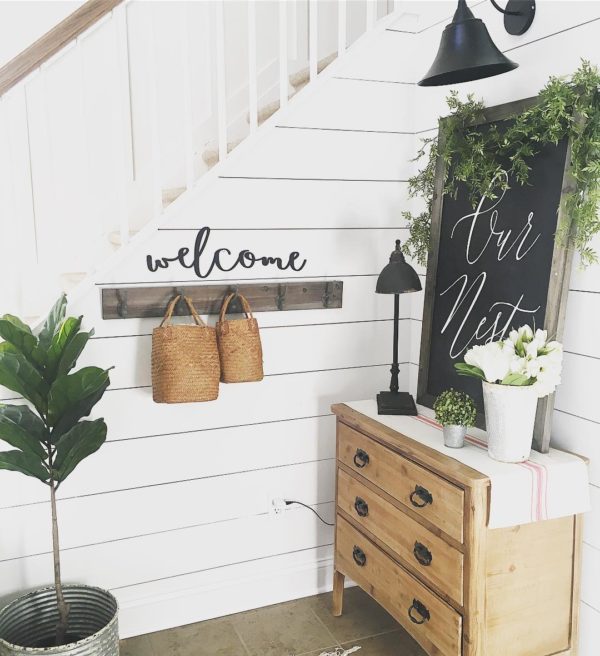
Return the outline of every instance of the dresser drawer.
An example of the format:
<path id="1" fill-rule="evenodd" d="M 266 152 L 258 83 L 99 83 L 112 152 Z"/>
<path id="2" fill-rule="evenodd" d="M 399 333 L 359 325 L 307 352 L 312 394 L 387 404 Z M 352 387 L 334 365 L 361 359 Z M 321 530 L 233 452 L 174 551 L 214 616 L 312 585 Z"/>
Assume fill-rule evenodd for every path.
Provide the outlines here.
<path id="1" fill-rule="evenodd" d="M 345 512 L 393 551 L 421 577 L 432 584 L 459 604 L 463 603 L 463 554 L 380 496 L 356 479 L 340 469 L 338 473 L 338 507 Z"/>
<path id="2" fill-rule="evenodd" d="M 462 616 L 454 610 L 396 563 L 338 514 L 336 525 L 336 569 L 351 578 L 366 591 L 409 631 L 428 653 L 446 656 L 461 656 Z"/>
<path id="3" fill-rule="evenodd" d="M 393 497 L 458 541 L 463 542 L 463 517 L 464 493 L 461 489 L 359 432 L 338 421 L 338 459 L 359 474 L 384 490 Z"/>

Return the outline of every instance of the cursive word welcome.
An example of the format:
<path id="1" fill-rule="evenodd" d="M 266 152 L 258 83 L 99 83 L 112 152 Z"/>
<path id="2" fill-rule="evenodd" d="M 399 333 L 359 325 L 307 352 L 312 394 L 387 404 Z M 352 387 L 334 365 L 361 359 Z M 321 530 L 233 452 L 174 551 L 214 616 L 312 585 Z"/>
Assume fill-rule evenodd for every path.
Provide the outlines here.
<path id="1" fill-rule="evenodd" d="M 149 254 L 146 259 L 148 270 L 154 273 L 159 270 L 168 268 L 170 264 L 176 262 L 184 268 L 193 269 L 196 276 L 202 279 L 209 277 L 215 268 L 223 272 L 230 272 L 239 266 L 245 269 L 251 268 L 257 264 L 264 266 L 274 265 L 280 270 L 301 271 L 307 263 L 306 259 L 299 261 L 300 253 L 296 251 L 291 251 L 286 258 L 257 255 L 247 249 L 243 249 L 235 256 L 228 248 L 219 248 L 210 255 L 204 255 L 210 235 L 210 228 L 206 227 L 200 229 L 196 237 L 193 252 L 187 247 L 181 247 L 175 256 L 156 258 Z"/>

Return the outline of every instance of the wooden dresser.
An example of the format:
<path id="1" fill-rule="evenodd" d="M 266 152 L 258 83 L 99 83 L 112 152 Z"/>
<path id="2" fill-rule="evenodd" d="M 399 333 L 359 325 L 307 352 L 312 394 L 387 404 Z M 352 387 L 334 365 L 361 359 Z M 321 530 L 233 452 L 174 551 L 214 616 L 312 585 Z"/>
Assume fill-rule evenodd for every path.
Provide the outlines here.
<path id="1" fill-rule="evenodd" d="M 581 530 L 581 515 L 499 529 L 486 528 L 491 481 L 483 474 L 420 443 L 341 403 L 331 408 L 337 416 L 337 499 L 333 607 L 334 616 L 342 613 L 344 580 L 347 575 L 387 610 L 415 638 L 430 656 L 574 656 L 577 652 Z"/>

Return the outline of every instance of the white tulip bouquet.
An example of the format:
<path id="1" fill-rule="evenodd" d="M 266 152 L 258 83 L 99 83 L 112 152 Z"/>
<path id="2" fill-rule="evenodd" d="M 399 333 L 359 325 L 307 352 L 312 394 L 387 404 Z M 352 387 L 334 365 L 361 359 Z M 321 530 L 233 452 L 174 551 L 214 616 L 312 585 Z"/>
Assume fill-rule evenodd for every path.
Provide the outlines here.
<path id="1" fill-rule="evenodd" d="M 455 368 L 459 374 L 479 378 L 490 383 L 515 386 L 534 386 L 539 399 L 552 393 L 561 381 L 562 360 L 563 348 L 558 341 L 548 341 L 547 331 L 538 329 L 535 332 L 527 325 L 511 331 L 507 339 L 472 347 L 464 356 L 465 363 L 456 363 Z"/>

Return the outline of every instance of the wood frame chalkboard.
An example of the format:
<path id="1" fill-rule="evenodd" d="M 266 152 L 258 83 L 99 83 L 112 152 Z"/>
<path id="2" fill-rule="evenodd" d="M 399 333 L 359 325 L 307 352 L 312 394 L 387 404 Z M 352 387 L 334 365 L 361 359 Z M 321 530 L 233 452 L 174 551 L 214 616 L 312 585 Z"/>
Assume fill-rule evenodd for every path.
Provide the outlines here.
<path id="1" fill-rule="evenodd" d="M 528 286 L 537 287 L 531 295 L 536 296 L 543 319 L 543 326 L 554 339 L 562 339 L 568 287 L 573 251 L 558 244 L 553 237 L 558 223 L 570 220 L 564 213 L 562 199 L 565 194 L 574 190 L 575 184 L 571 174 L 570 143 L 562 143 L 531 159 L 531 186 L 523 187 L 515 182 L 505 195 L 509 217 L 522 211 L 526 214 L 532 207 L 544 206 L 544 211 L 535 226 L 541 237 L 524 268 L 524 275 L 518 281 L 527 297 Z M 439 282 L 438 277 L 449 271 L 458 272 L 462 281 L 467 281 L 472 261 L 469 256 L 469 244 L 464 262 L 458 261 L 457 244 L 448 242 L 448 226 L 453 226 L 463 218 L 462 214 L 450 215 L 458 206 L 455 199 L 443 197 L 446 170 L 443 158 L 439 156 L 436 165 L 434 198 L 431 217 L 431 234 L 427 269 L 417 394 L 418 403 L 431 408 L 437 395 L 442 391 L 438 371 L 446 371 L 445 388 L 465 389 L 474 395 L 478 404 L 478 426 L 485 427 L 480 387 L 473 387 L 478 381 L 449 373 L 453 362 L 462 361 L 462 356 L 455 359 L 448 353 L 446 362 L 440 354 L 442 341 L 449 339 L 440 328 L 439 314 L 442 304 L 440 290 L 447 290 L 451 276 Z M 549 449 L 551 424 L 554 402 L 554 395 L 539 400 L 534 433 L 534 448 L 544 453 Z M 510 120 L 538 102 L 534 97 L 485 109 L 483 125 Z M 511 276 L 504 281 L 501 277 L 504 254 L 501 262 L 499 255 L 496 270 L 486 271 L 483 280 L 487 283 L 495 279 L 496 290 L 505 285 L 507 291 L 514 292 L 508 288 L 515 283 L 515 269 L 511 269 Z M 536 164 L 545 171 L 549 167 L 548 158 L 552 158 L 552 179 L 557 179 L 556 189 L 543 184 L 538 189 L 535 185 Z M 511 327 L 532 322 L 525 319 L 521 315 Z M 441 119 L 439 138 L 443 147 L 443 122 L 448 119 Z M 510 212 L 511 199 L 519 212 Z M 490 311 L 498 299 L 489 298 Z M 484 291 L 477 302 L 486 300 Z M 449 317 L 447 313 L 444 328 L 448 327 Z M 549 211 L 549 203 L 553 203 L 553 212 Z M 461 188 L 456 198 L 460 201 Z M 493 239 L 500 240 L 496 232 Z"/>

